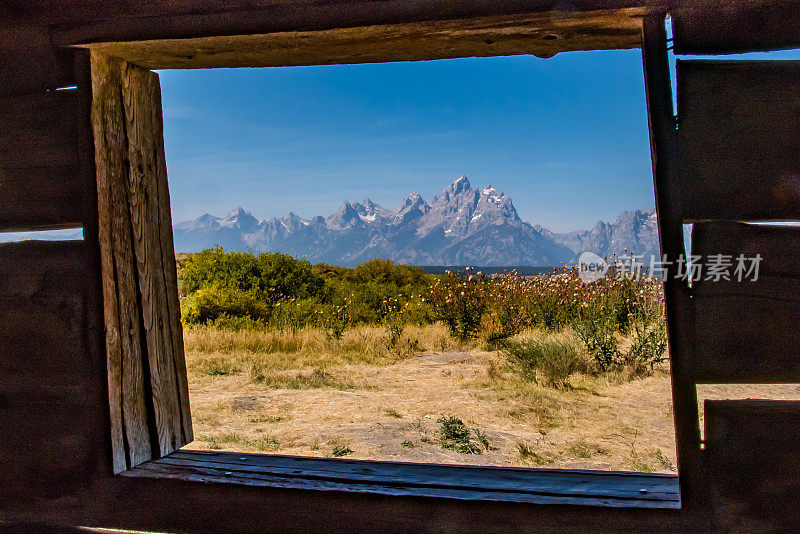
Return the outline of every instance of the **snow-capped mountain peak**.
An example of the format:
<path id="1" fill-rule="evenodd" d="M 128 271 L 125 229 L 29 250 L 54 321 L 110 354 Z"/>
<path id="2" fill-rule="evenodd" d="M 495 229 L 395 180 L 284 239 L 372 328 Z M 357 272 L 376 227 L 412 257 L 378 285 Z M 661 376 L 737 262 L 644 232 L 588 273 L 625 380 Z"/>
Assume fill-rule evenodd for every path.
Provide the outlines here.
<path id="1" fill-rule="evenodd" d="M 656 227 L 648 212 L 624 212 L 613 225 L 625 230 L 616 234 L 621 239 L 612 239 L 612 231 L 597 227 L 586 235 L 556 234 L 521 220 L 510 197 L 491 185 L 478 189 L 472 187 L 467 177 L 462 175 L 450 184 L 428 204 L 417 192 L 409 194 L 395 210 L 389 210 L 366 198 L 361 202 L 344 201 L 332 215 L 303 219 L 291 211 L 283 217 L 260 221 L 240 207 L 222 218 L 206 214 L 194 220 L 175 224 L 174 231 L 176 252 L 196 251 L 218 244 L 227 250 L 259 250 L 284 252 L 316 262 L 350 265 L 378 257 L 420 265 L 497 265 L 514 266 L 531 265 L 544 266 L 574 260 L 575 241 L 584 246 L 590 241 L 589 233 L 599 233 L 616 247 L 622 238 L 631 238 L 636 246 L 650 243 L 650 229 Z"/>

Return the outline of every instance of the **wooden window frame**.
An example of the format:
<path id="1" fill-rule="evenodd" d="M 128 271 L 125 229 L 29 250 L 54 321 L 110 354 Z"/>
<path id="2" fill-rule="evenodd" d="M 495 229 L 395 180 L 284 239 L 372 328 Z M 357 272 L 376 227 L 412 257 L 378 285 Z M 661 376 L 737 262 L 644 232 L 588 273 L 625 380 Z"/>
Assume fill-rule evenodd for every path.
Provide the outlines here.
<path id="1" fill-rule="evenodd" d="M 150 480 L 173 480 L 192 485 L 246 489 L 265 488 L 413 498 L 465 500 L 475 503 L 518 503 L 587 508 L 638 509 L 666 515 L 645 515 L 644 522 L 656 516 L 670 523 L 678 520 L 677 512 L 686 510 L 686 497 L 681 501 L 689 471 L 683 465 L 692 465 L 691 445 L 696 417 L 696 397 L 689 393 L 686 382 L 680 379 L 673 382 L 679 462 L 679 475 L 544 469 L 455 466 L 198 451 L 170 451 L 138 465 L 126 465 L 115 456 L 114 462 L 115 480 L 144 482 Z M 82 47 L 142 66 L 146 69 L 235 66 L 275 66 L 305 64 L 354 63 L 365 61 L 387 62 L 402 59 L 436 59 L 465 56 L 479 45 L 473 42 L 446 52 L 441 48 L 426 49 L 418 46 L 402 56 L 380 47 L 375 54 L 362 55 L 363 50 L 371 50 L 372 42 L 365 43 L 357 39 L 358 32 L 332 36 L 341 46 L 334 49 L 332 59 L 326 49 L 332 37 L 321 35 L 312 40 L 309 52 L 298 55 L 296 49 L 287 55 L 270 49 L 265 55 L 254 56 L 247 51 L 268 39 L 262 35 L 174 40 L 89 44 Z M 663 33 L 664 14 L 646 17 L 642 41 L 652 140 L 666 123 L 667 111 L 652 103 L 654 92 L 661 105 L 669 80 L 666 61 L 666 37 Z M 518 54 L 525 50 L 527 38 L 479 55 Z M 658 189 L 659 177 L 673 171 L 653 164 Z M 275 36 L 272 40 L 292 42 L 297 36 Z M 669 199 L 664 196 L 658 207 L 663 211 Z M 675 361 L 679 359 L 673 349 L 671 363 L 675 373 Z M 674 243 L 664 243 L 662 234 L 662 247 L 668 252 Z M 481 46 L 492 41 L 482 32 Z M 220 59 L 213 51 L 220 48 L 224 50 Z M 653 151 L 668 143 L 657 144 L 653 140 Z M 666 225 L 671 219 L 663 217 L 660 224 Z M 417 36 L 405 36 L 413 42 Z M 193 59 L 191 50 L 199 51 Z M 632 40 L 631 47 L 641 44 Z"/>

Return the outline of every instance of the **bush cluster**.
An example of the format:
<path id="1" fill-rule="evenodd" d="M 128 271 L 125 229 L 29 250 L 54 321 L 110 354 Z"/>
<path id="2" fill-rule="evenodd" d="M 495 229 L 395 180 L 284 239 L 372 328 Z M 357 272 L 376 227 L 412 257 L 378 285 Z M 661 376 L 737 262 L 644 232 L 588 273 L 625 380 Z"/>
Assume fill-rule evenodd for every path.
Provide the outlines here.
<path id="1" fill-rule="evenodd" d="M 362 324 L 384 324 L 397 341 L 405 324 L 429 324 L 432 320 L 432 307 L 425 302 L 430 278 L 421 268 L 395 264 L 390 260 L 375 259 L 352 268 L 320 264 L 312 266 L 309 262 L 279 253 L 225 252 L 219 245 L 198 253 L 188 255 L 182 262 L 179 278 L 182 301 L 182 319 L 185 324 L 204 324 L 233 329 L 262 328 L 297 330 L 306 327 L 323 328 L 334 338 L 340 338 L 346 328 Z"/>
<path id="2" fill-rule="evenodd" d="M 511 366 L 532 380 L 543 373 L 553 385 L 563 385 L 566 377 L 579 365 L 575 343 L 582 343 L 595 368 L 602 373 L 627 367 L 641 374 L 663 360 L 666 347 L 662 286 L 656 278 L 617 279 L 611 274 L 596 283 L 583 284 L 574 269 L 564 268 L 545 275 L 530 277 L 513 272 L 489 277 L 470 269 L 438 275 L 426 274 L 422 269 L 378 258 L 350 268 L 324 264 L 311 265 L 308 261 L 277 253 L 227 252 L 217 246 L 183 258 L 179 275 L 182 304 L 182 318 L 185 324 L 204 324 L 229 329 L 269 329 L 294 331 L 308 327 L 323 329 L 330 338 L 340 339 L 347 328 L 359 325 L 379 325 L 386 329 L 390 351 L 398 349 L 406 325 L 426 325 L 440 320 L 457 340 L 477 338 L 505 348 Z M 509 342 L 510 338 L 530 328 L 553 332 L 571 329 L 578 338 L 573 342 Z"/>

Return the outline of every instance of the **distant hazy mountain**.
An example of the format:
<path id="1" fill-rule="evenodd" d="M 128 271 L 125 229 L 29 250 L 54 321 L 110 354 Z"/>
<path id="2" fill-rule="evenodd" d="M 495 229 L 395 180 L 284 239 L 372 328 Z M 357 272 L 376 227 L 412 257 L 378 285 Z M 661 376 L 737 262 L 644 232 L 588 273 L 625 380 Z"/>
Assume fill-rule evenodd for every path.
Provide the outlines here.
<path id="1" fill-rule="evenodd" d="M 576 256 L 572 238 L 561 239 L 572 234 L 555 234 L 521 220 L 510 198 L 491 186 L 480 189 L 472 188 L 467 178 L 463 175 L 427 204 L 417 192 L 409 194 L 397 209 L 392 210 L 379 206 L 367 198 L 360 202 L 344 202 L 336 212 L 326 218 L 303 219 L 290 212 L 282 218 L 259 220 L 239 207 L 223 218 L 206 214 L 194 220 L 174 225 L 175 250 L 179 252 L 198 251 L 217 243 L 227 250 L 279 251 L 308 259 L 311 263 L 323 262 L 350 266 L 377 257 L 390 258 L 398 262 L 422 265 L 540 266 L 572 261 Z M 629 232 L 632 244 L 641 236 L 633 226 Z M 621 226 L 620 237 L 626 232 Z"/>
<path id="2" fill-rule="evenodd" d="M 613 254 L 624 256 L 631 254 L 651 256 L 659 254 L 659 244 L 656 213 L 653 208 L 644 210 L 626 211 L 619 215 L 614 223 L 599 221 L 591 230 L 577 231 L 566 233 L 554 233 L 538 225 L 533 227 L 541 234 L 557 242 L 566 246 L 576 254 L 586 251 L 590 251 L 605 257 L 609 257 Z"/>

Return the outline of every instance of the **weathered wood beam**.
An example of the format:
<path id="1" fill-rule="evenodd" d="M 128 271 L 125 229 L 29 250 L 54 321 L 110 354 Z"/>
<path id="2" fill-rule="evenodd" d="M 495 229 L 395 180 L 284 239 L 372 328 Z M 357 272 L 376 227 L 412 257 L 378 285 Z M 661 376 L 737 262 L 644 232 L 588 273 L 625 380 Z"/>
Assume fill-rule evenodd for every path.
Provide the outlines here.
<path id="1" fill-rule="evenodd" d="M 88 257 L 85 243 L 80 241 L 58 242 L 28 241 L 0 244 L 0 393 L 0 487 L 15 489 L 3 492 L 2 504 L 49 495 L 58 495 L 88 485 L 90 473 L 95 469 L 95 445 L 102 428 L 96 423 L 103 411 L 103 399 L 95 394 L 93 364 L 86 336 L 89 314 L 85 279 Z"/>
<path id="2" fill-rule="evenodd" d="M 353 63 L 439 59 L 472 56 L 488 56 L 526 54 L 548 57 L 562 51 L 627 48 L 639 47 L 640 19 L 630 9 L 605 12 L 583 12 L 567 16 L 550 13 L 529 15 L 497 16 L 466 20 L 411 23 L 301 32 L 297 31 L 225 36 L 208 36 L 195 38 L 122 42 L 108 42 L 92 45 L 93 49 L 150 69 L 175 68 L 253 67 Z M 88 40 L 96 43 L 103 38 L 96 36 Z M 62 38 L 62 42 L 70 45 L 72 40 Z"/>
<path id="3" fill-rule="evenodd" d="M 800 464 L 797 453 L 800 448 L 800 401 L 742 400 L 711 401 L 706 399 L 704 408 L 705 420 L 705 453 L 708 463 L 708 486 L 713 499 L 709 511 L 713 518 L 714 532 L 788 532 L 796 530 L 800 517 L 800 508 L 794 506 L 800 487 Z"/>
<path id="4" fill-rule="evenodd" d="M 675 54 L 725 54 L 793 48 L 800 47 L 800 3 L 793 0 L 739 0 L 735 1 L 695 0 L 691 2 L 682 2 L 680 8 L 672 9 L 674 44 Z"/>
<path id="5" fill-rule="evenodd" d="M 127 25 L 137 18 L 140 26 L 138 39 L 160 37 L 143 34 L 158 28 L 171 34 L 159 38 L 181 38 L 216 35 L 228 35 L 300 30 L 304 31 L 386 24 L 463 19 L 493 15 L 513 15 L 548 12 L 575 13 L 590 11 L 653 7 L 664 9 L 667 2 L 658 0 L 576 0 L 566 3 L 555 0 L 479 0 L 467 2 L 450 0 L 338 0 L 322 2 L 311 0 L 239 0 L 216 2 L 212 0 L 172 0 L 156 3 L 146 0 L 130 0 L 123 3 L 100 0 L 85 0 L 78 2 L 67 0 L 32 0 L 23 6 L 10 4 L 0 7 L 0 25 L 45 24 L 75 31 L 92 27 L 110 32 L 131 31 L 120 28 L 114 29 L 112 24 Z"/>
<path id="6" fill-rule="evenodd" d="M 93 101 L 92 105 L 97 183 L 100 255 L 102 270 L 113 458 L 115 473 L 173 451 L 192 440 L 180 319 L 163 139 L 160 94 L 157 75 L 118 59 L 92 52 L 91 63 Z"/>
<path id="7" fill-rule="evenodd" d="M 77 111 L 77 93 L 74 89 L 54 92 L 42 91 L 33 95 L 0 97 L 0 231 L 70 228 L 80 227 L 83 213 L 83 192 L 80 181 L 78 145 L 76 131 L 79 118 Z"/>
<path id="8" fill-rule="evenodd" d="M 661 254 L 673 262 L 685 254 L 683 240 L 682 198 L 677 170 L 677 156 L 676 123 L 673 107 L 664 13 L 645 17 L 643 25 L 643 59 L 658 225 Z M 677 459 L 684 506 L 697 507 L 701 483 L 699 469 L 700 433 L 696 388 L 693 379 L 689 331 L 691 323 L 688 289 L 686 284 L 669 275 L 664 284 L 672 389 L 672 399 L 675 424 Z"/>
<path id="9" fill-rule="evenodd" d="M 679 61 L 677 65 L 679 124 L 678 135 L 683 201 L 684 220 L 722 219 L 733 220 L 800 220 L 800 62 L 772 61 Z"/>
<path id="10" fill-rule="evenodd" d="M 692 242 L 693 254 L 707 258 L 722 254 L 732 263 L 729 280 L 707 280 L 708 271 L 693 286 L 693 300 L 695 309 L 694 340 L 695 368 L 698 382 L 713 383 L 772 383 L 800 382 L 800 261 L 800 228 L 795 227 L 758 225 L 719 221 L 695 223 Z M 740 254 L 744 256 L 743 270 L 738 276 L 735 272 Z M 757 255 L 760 259 L 757 270 L 749 272 Z"/>

